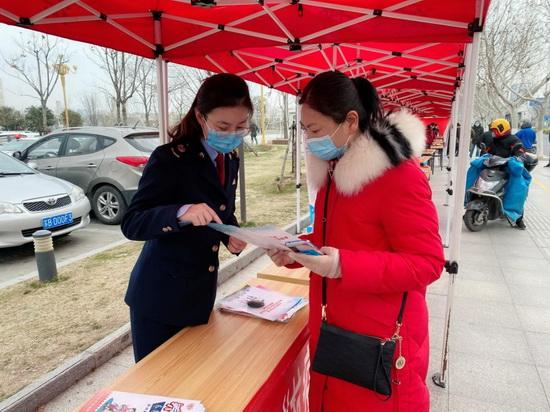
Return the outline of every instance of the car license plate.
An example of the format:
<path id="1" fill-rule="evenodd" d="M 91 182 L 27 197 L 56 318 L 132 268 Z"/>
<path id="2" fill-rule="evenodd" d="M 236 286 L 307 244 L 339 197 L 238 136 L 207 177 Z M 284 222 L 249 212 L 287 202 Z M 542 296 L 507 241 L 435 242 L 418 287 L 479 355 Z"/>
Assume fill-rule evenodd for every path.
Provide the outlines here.
<path id="1" fill-rule="evenodd" d="M 70 224 L 73 223 L 73 217 L 71 212 L 64 214 L 46 218 L 43 219 L 42 222 L 43 229 L 48 229 L 57 227 Z"/>

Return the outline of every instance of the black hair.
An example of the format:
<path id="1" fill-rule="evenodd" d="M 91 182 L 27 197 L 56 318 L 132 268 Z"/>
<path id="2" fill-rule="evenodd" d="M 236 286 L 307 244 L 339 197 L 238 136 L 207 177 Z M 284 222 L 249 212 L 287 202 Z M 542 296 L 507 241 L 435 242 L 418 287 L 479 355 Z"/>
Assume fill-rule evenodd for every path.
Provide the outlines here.
<path id="1" fill-rule="evenodd" d="M 299 101 L 300 104 L 306 104 L 315 110 L 323 114 L 332 118 L 336 123 L 343 123 L 348 113 L 353 110 L 357 112 L 359 116 L 359 129 L 363 133 L 371 129 L 372 125 L 377 123 L 383 119 L 383 113 L 380 99 L 376 90 L 369 80 L 359 77 L 351 79 L 339 71 L 330 71 L 319 74 L 315 77 L 307 84 Z"/>
<path id="2" fill-rule="evenodd" d="M 187 114 L 168 133 L 172 140 L 178 143 L 190 139 L 199 139 L 203 136 L 203 131 L 196 117 L 195 109 L 205 116 L 213 110 L 219 107 L 233 107 L 242 106 L 248 109 L 251 116 L 253 112 L 253 105 L 250 96 L 248 87 L 245 81 L 235 74 L 221 73 L 209 77 L 203 81 Z"/>

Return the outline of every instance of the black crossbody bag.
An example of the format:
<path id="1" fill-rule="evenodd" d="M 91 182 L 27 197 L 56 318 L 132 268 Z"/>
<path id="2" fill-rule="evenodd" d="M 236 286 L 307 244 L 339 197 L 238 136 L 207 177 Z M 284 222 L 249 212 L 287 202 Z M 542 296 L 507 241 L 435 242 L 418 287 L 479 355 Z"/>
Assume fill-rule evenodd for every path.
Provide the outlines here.
<path id="1" fill-rule="evenodd" d="M 383 338 L 355 333 L 330 324 L 327 318 L 327 279 L 323 276 L 322 283 L 322 320 L 319 338 L 312 368 L 316 372 L 343 380 L 369 389 L 386 396 L 386 400 L 390 399 L 392 392 L 391 370 L 396 347 L 399 355 L 395 362 L 395 368 L 402 369 L 405 365 L 405 359 L 401 353 L 401 341 L 400 330 L 408 292 L 404 292 L 394 334 L 388 338 Z M 331 175 L 329 174 L 324 210 L 323 223 L 323 246 L 326 242 L 326 227 L 329 195 L 331 184 Z"/>

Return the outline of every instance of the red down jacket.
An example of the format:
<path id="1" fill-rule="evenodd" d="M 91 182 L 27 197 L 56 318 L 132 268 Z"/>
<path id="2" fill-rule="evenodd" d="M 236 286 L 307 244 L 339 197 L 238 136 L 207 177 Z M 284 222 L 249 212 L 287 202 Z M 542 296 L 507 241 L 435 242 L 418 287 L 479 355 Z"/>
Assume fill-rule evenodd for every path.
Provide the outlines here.
<path id="1" fill-rule="evenodd" d="M 440 276 L 444 263 L 444 254 L 439 234 L 437 213 L 431 198 L 431 189 L 414 156 L 420 155 L 424 145 L 424 128 L 420 121 L 406 111 L 391 115 L 388 124 L 382 125 L 371 133 L 380 133 L 375 140 L 370 136 L 359 136 L 334 168 L 333 178 L 328 204 L 326 245 L 340 249 L 342 277 L 338 279 L 328 279 L 327 300 L 327 314 L 329 323 L 354 332 L 381 337 L 391 337 L 395 329 L 395 324 L 404 290 L 409 292 L 401 329 L 403 355 L 407 364 L 392 377 L 401 383 L 393 386 L 393 394 L 390 401 L 370 390 L 311 371 L 310 408 L 311 412 L 326 411 L 398 411 L 429 412 L 429 392 L 425 383 L 429 359 L 428 314 L 425 299 L 426 287 Z M 325 202 L 328 163 L 308 157 L 308 171 L 311 185 L 319 188 L 316 203 L 315 232 L 307 237 L 316 245 L 322 246 L 322 221 Z M 319 335 L 321 316 L 321 277 L 312 273 L 310 285 L 310 352 L 313 360 Z M 397 141 L 407 140 L 410 151 L 400 152 L 395 149 L 396 145 L 380 145 L 380 138 Z M 384 151 L 391 146 L 396 152 L 389 155 Z M 390 156 L 399 158 L 399 162 L 390 162 Z"/>

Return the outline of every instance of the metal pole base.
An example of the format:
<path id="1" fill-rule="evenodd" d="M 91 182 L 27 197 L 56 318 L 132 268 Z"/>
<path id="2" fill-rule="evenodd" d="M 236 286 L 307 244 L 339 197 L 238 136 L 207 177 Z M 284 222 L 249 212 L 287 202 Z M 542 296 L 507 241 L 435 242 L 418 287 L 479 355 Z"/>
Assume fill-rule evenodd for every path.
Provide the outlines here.
<path id="1" fill-rule="evenodd" d="M 435 385 L 442 388 L 446 388 L 446 382 L 442 380 L 441 379 L 441 374 L 439 371 L 432 376 L 432 380 Z"/>

